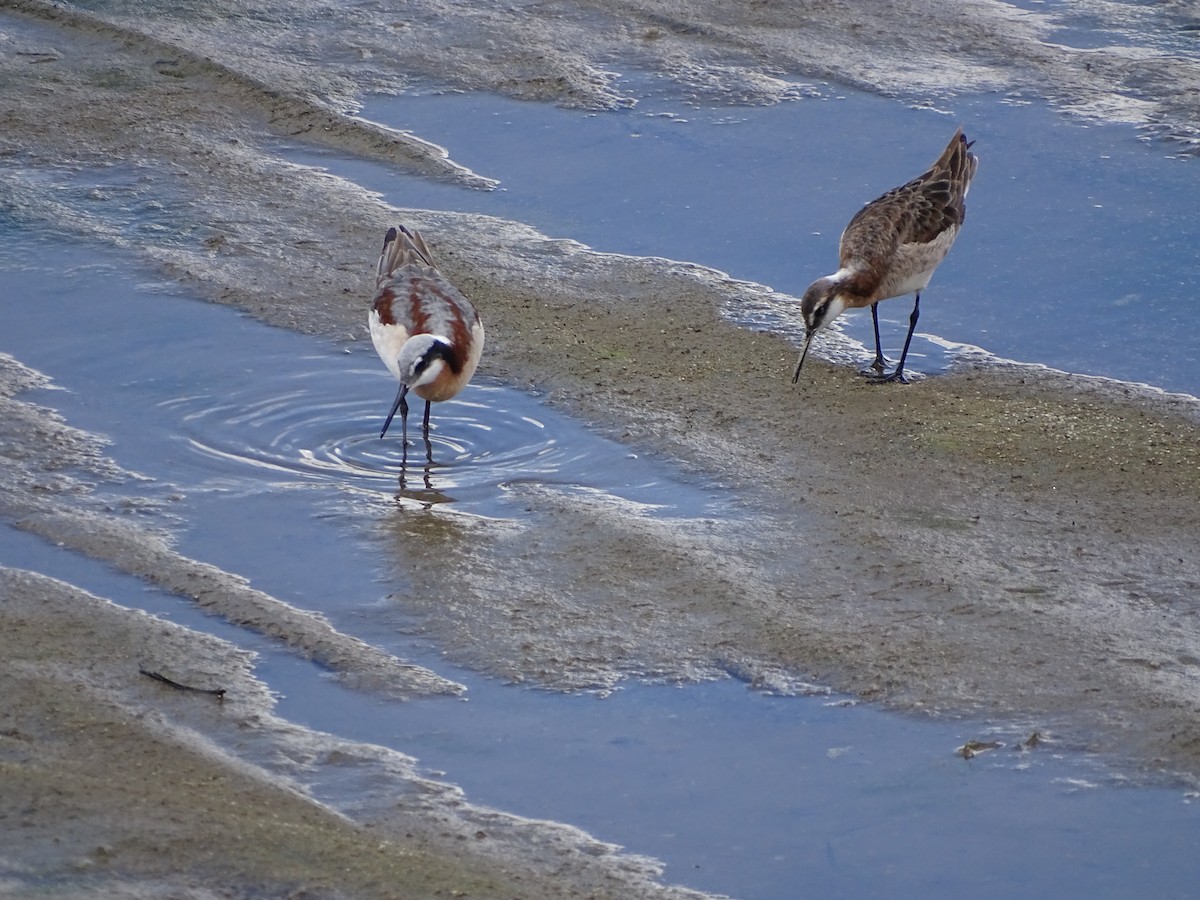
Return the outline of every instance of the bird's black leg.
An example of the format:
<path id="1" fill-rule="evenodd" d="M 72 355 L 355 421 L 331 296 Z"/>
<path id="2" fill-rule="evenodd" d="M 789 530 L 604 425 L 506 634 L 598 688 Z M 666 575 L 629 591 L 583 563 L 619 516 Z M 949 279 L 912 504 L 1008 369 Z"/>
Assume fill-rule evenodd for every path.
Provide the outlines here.
<path id="1" fill-rule="evenodd" d="M 896 368 L 892 373 L 871 378 L 874 383 L 890 382 L 909 383 L 903 374 L 904 366 L 911 341 L 919 316 L 919 305 L 920 295 L 917 291 L 915 298 L 908 331 L 899 362 Z"/>
<path id="2" fill-rule="evenodd" d="M 407 485 L 408 477 L 408 401 L 401 401 L 400 406 L 400 489 L 402 492 Z"/>
<path id="3" fill-rule="evenodd" d="M 423 435 L 426 452 L 426 458 L 429 463 L 432 463 L 432 446 L 429 435 L 429 426 L 431 402 L 426 401 L 423 419 Z"/>
<path id="4" fill-rule="evenodd" d="M 399 410 L 402 422 L 402 446 L 407 448 L 407 417 L 409 409 L 405 396 L 401 396 L 399 403 Z"/>
<path id="5" fill-rule="evenodd" d="M 432 456 L 432 445 L 426 432 L 425 440 L 426 458 L 424 468 L 424 485 L 426 490 L 433 491 L 434 487 L 432 481 L 432 471 L 434 464 Z"/>
<path id="6" fill-rule="evenodd" d="M 401 398 L 399 408 L 402 424 L 402 456 L 400 478 L 400 485 L 402 489 L 405 485 L 405 480 L 407 461 L 407 425 L 408 405 L 406 399 Z"/>
<path id="7" fill-rule="evenodd" d="M 903 375 L 903 370 L 909 348 L 919 317 L 919 306 L 920 296 L 919 291 L 915 295 L 913 310 L 910 316 L 910 323 L 904 346 L 902 352 L 901 357 L 896 369 L 891 376 L 893 380 L 899 380 L 903 383 L 907 383 Z"/>
<path id="8" fill-rule="evenodd" d="M 886 360 L 882 352 L 877 309 L 878 302 L 871 305 L 876 353 L 875 358 L 870 367 L 878 375 L 882 375 L 886 368 Z"/>

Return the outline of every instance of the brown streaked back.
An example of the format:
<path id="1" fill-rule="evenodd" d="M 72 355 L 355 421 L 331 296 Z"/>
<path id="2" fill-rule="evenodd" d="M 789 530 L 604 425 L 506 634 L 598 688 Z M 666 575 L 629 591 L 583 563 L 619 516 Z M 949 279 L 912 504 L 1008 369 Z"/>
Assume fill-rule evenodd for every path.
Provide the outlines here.
<path id="1" fill-rule="evenodd" d="M 944 256 L 965 219 L 965 198 L 977 167 L 977 158 L 968 151 L 971 144 L 960 127 L 936 162 L 924 173 L 867 204 L 853 217 L 841 236 L 839 254 L 841 268 L 854 271 L 846 286 L 861 304 L 880 299 L 880 291 L 899 255 L 927 259 L 930 272 Z M 921 250 L 929 246 L 928 255 Z"/>

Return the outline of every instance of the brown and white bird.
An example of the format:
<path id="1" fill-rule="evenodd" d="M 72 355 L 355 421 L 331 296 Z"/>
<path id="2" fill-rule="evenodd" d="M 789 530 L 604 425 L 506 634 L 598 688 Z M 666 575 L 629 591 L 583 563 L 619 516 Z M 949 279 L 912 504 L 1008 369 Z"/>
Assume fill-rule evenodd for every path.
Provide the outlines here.
<path id="1" fill-rule="evenodd" d="M 427 440 L 431 402 L 449 400 L 468 384 L 480 360 L 484 343 L 484 329 L 475 307 L 438 269 L 420 234 L 402 226 L 388 229 L 377 271 L 377 286 L 369 316 L 369 330 L 376 351 L 393 376 L 400 382 L 399 392 L 380 433 L 383 438 L 397 410 L 401 411 L 403 441 L 407 445 L 407 396 L 409 391 L 426 401 L 423 422 L 424 434 Z"/>
<path id="2" fill-rule="evenodd" d="M 933 166 L 922 175 L 867 204 L 851 220 L 839 240 L 840 270 L 813 283 L 802 297 L 801 308 L 807 331 L 793 379 L 795 384 L 814 335 L 848 308 L 871 307 L 876 347 L 873 381 L 907 381 L 903 374 L 907 352 L 918 320 L 920 295 L 957 237 L 965 217 L 965 198 L 977 167 L 977 157 L 969 152 L 971 145 L 960 128 Z M 877 304 L 881 300 L 915 293 L 908 332 L 897 368 L 891 374 L 883 375 L 886 364 L 880 344 Z"/>

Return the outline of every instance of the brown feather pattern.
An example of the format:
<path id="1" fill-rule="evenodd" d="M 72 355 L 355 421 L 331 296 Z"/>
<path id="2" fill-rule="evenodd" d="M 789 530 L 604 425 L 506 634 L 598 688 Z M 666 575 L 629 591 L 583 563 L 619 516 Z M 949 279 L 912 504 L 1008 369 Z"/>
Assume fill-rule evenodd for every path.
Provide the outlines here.
<path id="1" fill-rule="evenodd" d="M 434 381 L 412 386 L 413 393 L 426 400 L 440 401 L 454 396 L 469 380 L 479 362 L 483 341 L 483 327 L 475 307 L 438 269 L 420 233 L 402 227 L 389 229 L 377 269 L 377 289 L 372 303 L 371 332 L 375 349 L 396 378 L 402 377 L 396 366 L 397 356 L 406 341 L 416 335 L 427 334 L 439 337 L 439 356 L 446 364 Z"/>
<path id="2" fill-rule="evenodd" d="M 895 271 L 898 262 L 903 265 L 908 259 L 901 248 L 911 247 L 912 267 L 926 267 L 929 275 L 944 257 L 965 219 L 965 197 L 977 165 L 977 158 L 969 152 L 970 143 L 960 128 L 936 162 L 924 173 L 901 186 L 889 191 L 865 206 L 853 217 L 842 234 L 839 246 L 839 265 L 850 273 L 843 286 L 851 307 L 860 307 L 896 295 L 888 291 L 915 273 Z M 920 248 L 931 248 L 926 255 Z"/>
<path id="3" fill-rule="evenodd" d="M 903 369 L 918 318 L 920 294 L 953 244 L 965 219 L 965 198 L 977 167 L 977 158 L 968 151 L 971 146 L 960 127 L 935 163 L 925 173 L 869 202 L 850 220 L 839 241 L 840 270 L 813 282 L 802 296 L 800 306 L 807 333 L 792 380 L 796 383 L 814 335 L 849 308 L 872 307 L 877 353 L 872 366 L 879 380 L 904 382 Z M 886 361 L 882 351 L 875 304 L 882 300 L 914 293 L 915 297 L 907 334 L 897 369 L 886 377 L 882 373 Z"/>

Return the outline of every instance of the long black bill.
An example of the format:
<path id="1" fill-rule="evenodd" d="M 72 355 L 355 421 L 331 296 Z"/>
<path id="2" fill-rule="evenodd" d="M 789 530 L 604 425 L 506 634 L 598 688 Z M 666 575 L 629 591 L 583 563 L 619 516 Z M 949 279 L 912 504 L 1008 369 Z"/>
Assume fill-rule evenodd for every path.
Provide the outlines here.
<path id="1" fill-rule="evenodd" d="M 804 345 L 794 372 L 792 383 L 796 384 L 799 380 L 801 369 L 807 354 L 810 345 L 815 332 L 814 330 L 809 330 L 806 334 Z"/>
<path id="2" fill-rule="evenodd" d="M 397 394 L 395 401 L 381 431 L 380 437 L 383 438 L 387 431 L 397 411 L 401 410 L 402 420 L 406 425 L 406 420 L 408 408 L 405 397 L 409 389 L 408 385 L 402 383 Z"/>

